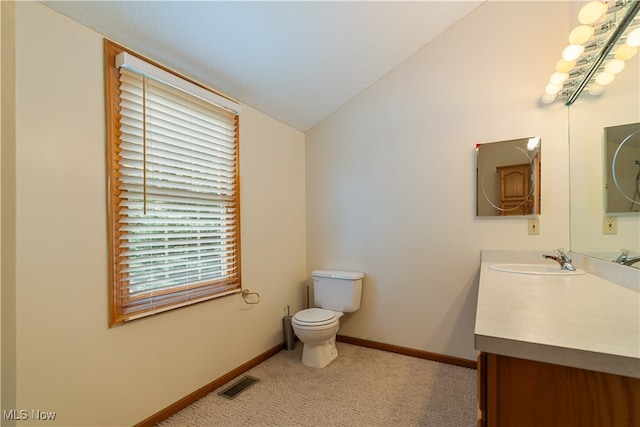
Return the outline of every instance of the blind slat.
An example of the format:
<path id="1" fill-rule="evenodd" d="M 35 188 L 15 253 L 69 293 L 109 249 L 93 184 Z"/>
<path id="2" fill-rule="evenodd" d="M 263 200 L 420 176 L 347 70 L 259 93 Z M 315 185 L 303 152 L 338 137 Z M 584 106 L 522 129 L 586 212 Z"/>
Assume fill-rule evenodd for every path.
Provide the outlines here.
<path id="1" fill-rule="evenodd" d="M 232 194 L 228 196 L 219 194 L 213 195 L 209 193 L 198 193 L 194 192 L 189 194 L 189 199 L 192 205 L 198 204 L 204 206 L 210 204 L 216 204 L 222 202 L 235 203 L 234 199 L 237 194 Z M 120 198 L 123 200 L 127 199 L 134 200 L 142 200 L 145 194 L 142 190 L 142 186 L 140 181 L 132 180 L 132 183 L 120 182 L 119 189 L 121 191 Z M 184 192 L 179 190 L 175 190 L 163 188 L 147 187 L 146 194 L 155 196 L 159 201 L 165 195 L 171 198 L 184 198 Z"/>
<path id="2" fill-rule="evenodd" d="M 179 257 L 189 258 L 213 256 L 217 256 L 222 252 L 233 252 L 234 250 L 232 241 L 215 242 L 215 250 L 209 249 L 203 250 L 202 246 L 162 247 L 161 245 L 145 246 L 139 246 L 133 245 L 125 247 L 120 262 L 122 266 L 126 265 L 130 266 L 137 265 L 150 265 L 159 262 L 155 259 L 160 255 L 168 262 Z"/>
<path id="3" fill-rule="evenodd" d="M 221 251 L 227 247 L 232 247 L 235 239 L 235 233 L 231 232 L 225 234 L 215 233 L 208 234 L 215 237 L 204 238 L 200 244 L 196 239 L 184 239 L 168 240 L 156 239 L 157 243 L 153 244 L 146 244 L 146 241 L 137 242 L 121 237 L 119 242 L 126 242 L 126 245 L 120 246 L 123 256 L 129 257 L 146 255 L 148 252 L 153 254 L 167 252 L 180 252 L 189 247 L 203 247 L 208 244 L 213 247 L 206 249 L 210 251 Z"/>

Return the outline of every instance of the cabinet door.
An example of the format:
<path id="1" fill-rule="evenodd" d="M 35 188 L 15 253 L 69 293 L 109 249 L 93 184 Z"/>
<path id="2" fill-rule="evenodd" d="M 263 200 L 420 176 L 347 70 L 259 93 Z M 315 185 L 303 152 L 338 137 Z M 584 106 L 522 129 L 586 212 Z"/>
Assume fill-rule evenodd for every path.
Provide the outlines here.
<path id="1" fill-rule="evenodd" d="M 486 425 L 490 427 L 505 426 L 532 427 L 600 427 L 604 426 L 627 427 L 640 426 L 640 379 L 504 356 L 488 354 L 486 365 Z"/>

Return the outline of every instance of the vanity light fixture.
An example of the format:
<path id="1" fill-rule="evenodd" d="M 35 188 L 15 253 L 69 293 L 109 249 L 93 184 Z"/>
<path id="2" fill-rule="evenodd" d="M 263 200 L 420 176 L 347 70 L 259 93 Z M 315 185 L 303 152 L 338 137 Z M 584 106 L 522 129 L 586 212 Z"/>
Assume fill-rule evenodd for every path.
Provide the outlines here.
<path id="1" fill-rule="evenodd" d="M 606 64 L 604 68 L 605 72 L 609 73 L 614 75 L 617 74 L 623 70 L 625 66 L 625 62 L 623 60 L 615 59 L 616 58 L 609 60 Z"/>
<path id="2" fill-rule="evenodd" d="M 627 36 L 627 42 L 629 46 L 636 47 L 640 46 L 640 28 L 638 28 L 634 30 Z"/>
<path id="3" fill-rule="evenodd" d="M 568 46 L 563 50 L 561 59 L 556 65 L 556 70 L 551 76 L 541 100 L 544 104 L 550 104 L 556 101 L 563 101 L 567 106 L 572 104 L 585 89 L 591 95 L 602 94 L 605 85 L 610 84 L 625 67 L 625 62 L 635 56 L 640 45 L 640 0 L 594 0 L 584 5 L 577 16 L 580 24 L 570 32 Z"/>
<path id="4" fill-rule="evenodd" d="M 573 29 L 569 36 L 569 43 L 576 45 L 582 45 L 591 38 L 594 34 L 595 30 L 594 26 L 588 25 L 581 25 Z"/>
<path id="5" fill-rule="evenodd" d="M 594 23 L 600 19 L 607 11 L 607 7 L 606 3 L 599 1 L 591 1 L 581 8 L 580 13 L 579 11 L 578 19 L 581 24 L 589 25 Z"/>
<path id="6" fill-rule="evenodd" d="M 541 138 L 538 136 L 539 137 L 535 137 L 529 138 L 529 139 L 527 143 L 527 150 L 529 151 L 533 151 L 539 147 Z"/>
<path id="7" fill-rule="evenodd" d="M 575 44 L 571 44 L 565 48 L 562 54 L 562 59 L 568 62 L 575 61 L 584 53 L 585 47 L 582 45 Z"/>

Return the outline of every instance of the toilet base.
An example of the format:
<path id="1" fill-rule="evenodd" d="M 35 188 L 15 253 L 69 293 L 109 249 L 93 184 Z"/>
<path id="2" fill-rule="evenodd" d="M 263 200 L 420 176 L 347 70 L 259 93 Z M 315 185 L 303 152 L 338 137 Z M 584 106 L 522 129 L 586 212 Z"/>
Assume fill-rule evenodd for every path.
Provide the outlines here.
<path id="1" fill-rule="evenodd" d="M 317 368 L 322 368 L 326 366 L 335 359 L 337 358 L 338 352 L 335 343 L 335 336 L 329 340 L 316 345 L 304 344 L 302 359 L 302 363 L 307 366 Z"/>

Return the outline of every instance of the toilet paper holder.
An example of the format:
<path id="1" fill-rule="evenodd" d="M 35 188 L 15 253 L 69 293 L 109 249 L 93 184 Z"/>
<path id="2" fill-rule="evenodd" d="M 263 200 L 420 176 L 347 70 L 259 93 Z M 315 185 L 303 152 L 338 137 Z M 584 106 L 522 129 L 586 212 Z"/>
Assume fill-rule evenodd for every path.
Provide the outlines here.
<path id="1" fill-rule="evenodd" d="M 258 304 L 260 301 L 260 295 L 256 292 L 252 292 L 248 289 L 243 289 L 241 293 L 241 295 L 243 299 L 246 304 Z M 252 300 L 250 300 L 250 298 L 255 296 L 256 298 Z"/>

